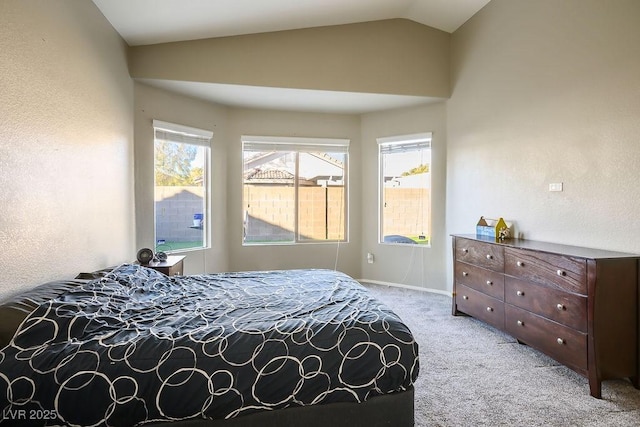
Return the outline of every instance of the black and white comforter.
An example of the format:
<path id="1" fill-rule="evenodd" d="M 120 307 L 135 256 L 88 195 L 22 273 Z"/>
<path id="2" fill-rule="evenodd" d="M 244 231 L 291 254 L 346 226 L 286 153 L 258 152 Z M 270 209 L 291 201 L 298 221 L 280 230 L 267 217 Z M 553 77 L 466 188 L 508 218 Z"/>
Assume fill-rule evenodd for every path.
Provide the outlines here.
<path id="1" fill-rule="evenodd" d="M 418 348 L 409 330 L 393 312 L 369 295 L 367 290 L 348 276 L 331 270 L 302 270 L 228 273 L 177 277 L 169 277 L 138 265 L 122 265 L 106 276 L 83 285 L 37 308 L 23 323 L 10 345 L 0 351 L 0 420 L 29 424 L 100 425 L 131 425 L 194 418 L 229 418 L 256 411 L 341 401 L 360 402 L 377 395 L 410 389 L 418 374 Z"/>

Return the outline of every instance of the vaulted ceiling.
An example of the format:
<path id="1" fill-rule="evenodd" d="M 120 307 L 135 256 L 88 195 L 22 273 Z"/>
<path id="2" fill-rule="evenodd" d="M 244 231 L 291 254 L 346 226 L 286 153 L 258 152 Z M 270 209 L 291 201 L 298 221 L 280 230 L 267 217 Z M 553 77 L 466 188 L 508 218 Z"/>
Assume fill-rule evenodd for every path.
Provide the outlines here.
<path id="1" fill-rule="evenodd" d="M 122 0 L 93 0 L 106 18 L 130 46 L 238 35 L 363 22 L 395 18 L 405 18 L 450 33 L 454 31 L 490 1 L 488 0 Z M 419 104 L 431 100 L 418 97 L 340 92 L 269 88 L 164 80 L 146 80 L 145 83 L 183 94 L 222 104 L 243 107 L 325 112 L 359 113 Z"/>
<path id="2" fill-rule="evenodd" d="M 130 46 L 137 45 L 256 33 L 353 23 L 395 18 L 405 18 L 451 33 L 487 4 L 490 0 L 93 0 L 104 15 Z"/>

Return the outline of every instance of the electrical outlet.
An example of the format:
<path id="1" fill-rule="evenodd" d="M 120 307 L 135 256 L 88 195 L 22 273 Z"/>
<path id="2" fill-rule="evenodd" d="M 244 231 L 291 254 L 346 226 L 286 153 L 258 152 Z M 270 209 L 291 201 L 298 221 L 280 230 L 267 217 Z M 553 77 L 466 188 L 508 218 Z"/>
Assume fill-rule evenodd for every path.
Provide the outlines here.
<path id="1" fill-rule="evenodd" d="M 549 186 L 549 191 L 552 192 L 559 192 L 563 191 L 563 183 L 550 183 Z"/>

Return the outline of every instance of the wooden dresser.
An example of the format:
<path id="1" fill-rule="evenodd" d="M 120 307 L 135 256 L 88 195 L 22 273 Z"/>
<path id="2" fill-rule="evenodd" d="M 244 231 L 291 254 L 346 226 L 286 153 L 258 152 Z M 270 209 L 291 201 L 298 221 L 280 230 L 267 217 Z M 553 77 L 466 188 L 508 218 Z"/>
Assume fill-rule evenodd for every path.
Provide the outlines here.
<path id="1" fill-rule="evenodd" d="M 628 377 L 636 388 L 640 388 L 638 288 L 638 255 L 518 239 L 510 239 L 498 243 L 491 239 L 467 235 L 454 235 L 453 240 L 454 272 L 453 293 L 453 315 L 468 314 L 512 335 L 520 342 L 533 347 L 588 378 L 591 395 L 601 399 L 601 380 Z"/>

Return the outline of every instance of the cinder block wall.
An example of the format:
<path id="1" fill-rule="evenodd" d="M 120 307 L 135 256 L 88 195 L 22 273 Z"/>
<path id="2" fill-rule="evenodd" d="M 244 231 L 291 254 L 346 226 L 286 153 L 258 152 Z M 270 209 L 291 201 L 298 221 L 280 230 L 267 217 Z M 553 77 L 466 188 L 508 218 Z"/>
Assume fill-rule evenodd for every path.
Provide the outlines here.
<path id="1" fill-rule="evenodd" d="M 390 187 L 385 189 L 385 198 L 386 204 L 384 214 L 383 235 L 397 234 L 407 236 L 415 236 L 424 233 L 426 237 L 431 237 L 430 223 L 431 197 L 430 189 L 412 188 L 398 188 Z"/>
<path id="2" fill-rule="evenodd" d="M 246 241 L 262 241 L 267 235 L 269 241 L 290 241 L 294 238 L 295 216 L 295 191 L 293 187 L 273 185 L 244 185 L 244 206 Z M 299 225 L 302 238 L 323 240 L 324 239 L 335 240 L 341 238 L 345 219 L 337 214 L 344 211 L 343 187 L 299 187 L 299 196 L 302 208 Z M 430 236 L 430 224 L 428 220 L 431 208 L 430 203 L 430 190 L 413 188 L 385 188 L 386 196 L 384 235 L 397 234 L 408 236 L 416 236 L 422 234 Z"/>
<path id="3" fill-rule="evenodd" d="M 202 213 L 204 188 L 200 187 L 174 186 L 176 187 L 156 187 L 155 199 L 156 217 L 156 240 L 162 239 L 168 242 L 188 242 L 197 241 L 202 239 L 202 231 L 197 229 L 189 228 L 194 225 L 193 220 L 193 215 L 197 213 Z"/>
<path id="4" fill-rule="evenodd" d="M 244 190 L 244 206 L 246 241 L 261 241 L 268 235 L 270 241 L 290 241 L 294 239 L 295 217 L 295 189 L 289 186 L 277 185 L 245 185 Z M 298 195 L 302 208 L 300 212 L 299 231 L 302 239 L 335 240 L 343 237 L 344 224 L 345 218 L 338 213 L 344 212 L 344 189 L 340 187 L 300 187 Z"/>

